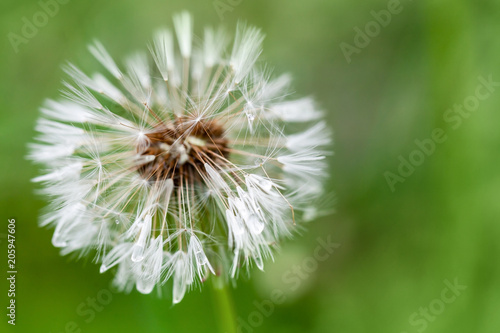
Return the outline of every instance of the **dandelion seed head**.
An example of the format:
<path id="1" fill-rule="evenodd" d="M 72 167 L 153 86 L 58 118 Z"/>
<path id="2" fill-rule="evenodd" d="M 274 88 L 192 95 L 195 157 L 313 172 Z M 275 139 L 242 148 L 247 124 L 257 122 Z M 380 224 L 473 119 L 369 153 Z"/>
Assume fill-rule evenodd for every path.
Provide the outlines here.
<path id="1" fill-rule="evenodd" d="M 281 239 L 292 236 L 299 222 L 316 217 L 315 201 L 322 195 L 326 164 L 325 158 L 332 136 L 312 98 L 291 99 L 289 89 L 291 78 L 286 74 L 273 80 L 268 69 L 261 69 L 257 61 L 262 51 L 263 35 L 259 29 L 239 23 L 232 45 L 225 31 L 206 28 L 201 44 L 194 36 L 192 16 L 184 12 L 174 17 L 174 30 L 164 29 L 156 31 L 149 46 L 152 62 L 145 53 L 136 53 L 125 59 L 123 69 L 115 62 L 102 43 L 95 41 L 88 49 L 108 73 L 87 75 L 74 64 L 65 65 L 65 70 L 73 82 L 65 82 L 61 101 L 48 100 L 41 109 L 42 116 L 35 127 L 39 134 L 30 146 L 29 158 L 44 167 L 44 173 L 32 180 L 42 185 L 41 193 L 50 197 L 50 203 L 41 219 L 41 225 L 54 228 L 52 243 L 64 254 L 93 255 L 101 273 L 114 271 L 113 285 L 125 293 L 134 289 L 146 294 L 166 284 L 172 288 L 172 303 L 180 302 L 188 290 L 204 282 L 212 275 L 221 275 L 226 283 L 253 266 L 263 271 L 266 260 L 273 258 L 273 251 Z"/>

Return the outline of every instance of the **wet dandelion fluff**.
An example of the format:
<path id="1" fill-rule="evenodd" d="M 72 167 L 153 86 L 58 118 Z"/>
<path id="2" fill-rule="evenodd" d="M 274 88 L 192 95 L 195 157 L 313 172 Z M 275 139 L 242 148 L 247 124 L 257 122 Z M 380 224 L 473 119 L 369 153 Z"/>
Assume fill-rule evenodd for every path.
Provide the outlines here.
<path id="1" fill-rule="evenodd" d="M 325 148 L 330 142 L 330 132 L 311 98 L 289 99 L 290 78 L 287 74 L 271 79 L 270 71 L 256 64 L 262 49 L 263 34 L 257 29 L 239 23 L 232 45 L 224 31 L 206 28 L 201 42 L 195 42 L 190 14 L 182 13 L 174 17 L 174 31 L 166 29 L 157 32 L 149 46 L 150 58 L 144 53 L 133 54 L 120 67 L 97 40 L 88 48 L 108 73 L 88 75 L 72 64 L 64 66 L 71 82 L 64 82 L 63 99 L 46 101 L 36 127 L 39 134 L 30 146 L 29 158 L 44 166 L 44 174 L 35 178 L 35 182 L 42 183 L 41 193 L 50 197 L 50 203 L 41 219 L 41 225 L 54 227 L 52 242 L 64 255 L 93 256 L 100 265 L 100 272 L 115 271 L 114 286 L 128 293 L 135 287 L 140 293 L 149 293 L 172 280 L 173 303 L 179 303 L 187 290 L 203 282 L 212 275 L 219 275 L 229 282 L 253 264 L 262 270 L 266 259 L 271 259 L 280 239 L 293 236 L 302 221 L 315 217 L 316 211 L 314 205 L 321 193 L 325 174 Z"/>

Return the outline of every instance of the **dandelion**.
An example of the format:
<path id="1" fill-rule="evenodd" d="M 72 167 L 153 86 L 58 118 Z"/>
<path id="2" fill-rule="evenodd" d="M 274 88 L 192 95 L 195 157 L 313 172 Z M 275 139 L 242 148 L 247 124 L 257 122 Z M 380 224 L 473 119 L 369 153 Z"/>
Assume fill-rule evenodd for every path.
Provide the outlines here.
<path id="1" fill-rule="evenodd" d="M 32 180 L 43 185 L 42 193 L 50 197 L 50 204 L 41 219 L 41 225 L 55 228 L 51 243 L 64 254 L 93 255 L 102 273 L 112 269 L 115 273 L 113 284 L 122 291 L 129 292 L 134 288 L 145 295 L 172 280 L 173 303 L 180 303 L 186 291 L 204 282 L 212 275 L 223 276 L 225 282 L 231 281 L 254 265 L 263 271 L 265 261 L 271 258 L 281 239 L 292 236 L 299 227 L 298 221 L 314 216 L 314 202 L 320 196 L 325 173 L 325 148 L 332 140 L 327 125 L 319 120 L 323 115 L 311 98 L 289 99 L 290 76 L 286 75 L 272 79 L 270 72 L 256 63 L 262 51 L 263 35 L 259 29 L 239 23 L 233 45 L 223 30 L 205 29 L 202 43 L 193 37 L 192 18 L 187 12 L 174 17 L 174 30 L 158 30 L 149 46 L 151 59 L 144 53 L 136 53 L 120 64 L 116 63 L 100 42 L 94 42 L 88 49 L 107 71 L 107 76 L 100 74 L 88 75 L 71 63 L 64 67 L 72 82 L 65 82 L 61 101 L 48 100 L 41 110 L 43 115 L 38 121 L 36 143 L 30 145 L 29 158 L 45 166 L 45 173 Z"/>

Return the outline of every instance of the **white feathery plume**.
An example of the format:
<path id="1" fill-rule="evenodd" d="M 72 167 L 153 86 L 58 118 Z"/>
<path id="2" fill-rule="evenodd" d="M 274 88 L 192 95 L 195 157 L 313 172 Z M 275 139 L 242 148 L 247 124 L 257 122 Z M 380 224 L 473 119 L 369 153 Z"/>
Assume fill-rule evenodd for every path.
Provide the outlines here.
<path id="1" fill-rule="evenodd" d="M 89 45 L 89 50 L 96 59 L 116 78 L 119 79 L 123 78 L 121 72 L 116 64 L 113 59 L 106 50 L 102 43 L 96 40 L 95 40 L 93 45 Z"/>
<path id="2" fill-rule="evenodd" d="M 247 28 L 246 24 L 238 24 L 238 25 L 230 61 L 231 68 L 234 72 L 235 83 L 239 84 L 252 69 L 262 51 L 262 44 L 264 37 L 260 30 L 254 27 Z"/>
<path id="3" fill-rule="evenodd" d="M 141 53 L 137 53 L 131 57 L 126 60 L 127 74 L 124 79 L 124 85 L 128 91 L 139 103 L 147 105 L 149 104 L 149 100 L 151 96 L 151 82 L 150 71 L 147 58 L 145 54 Z"/>
<path id="4" fill-rule="evenodd" d="M 270 117 L 274 116 L 279 118 L 287 122 L 306 122 L 316 120 L 321 118 L 323 114 L 316 107 L 313 99 L 308 97 L 307 97 L 296 100 L 290 101 L 285 101 L 271 106 L 271 112 Z"/>
<path id="5" fill-rule="evenodd" d="M 45 101 L 44 106 L 40 110 L 47 118 L 65 122 L 70 122 L 83 123 L 88 122 L 91 118 L 91 113 L 88 109 L 83 107 L 78 104 L 72 102 L 66 101 L 55 101 L 49 99 Z"/>
<path id="6" fill-rule="evenodd" d="M 293 134 L 288 136 L 286 142 L 286 146 L 290 151 L 297 152 L 315 148 L 318 147 L 325 146 L 331 143 L 331 133 L 325 122 L 321 121 L 316 124 L 305 131 L 301 133 Z"/>
<path id="7" fill-rule="evenodd" d="M 299 152 L 280 156 L 277 160 L 284 165 L 284 170 L 290 173 L 298 176 L 313 175 L 317 175 L 322 174 L 326 166 L 324 162 L 325 156 L 321 152 L 312 150 L 307 150 Z"/>
<path id="8" fill-rule="evenodd" d="M 191 15 L 185 11 L 179 14 L 174 15 L 174 24 L 177 37 L 179 45 L 181 56 L 188 59 L 191 55 L 192 47 L 192 37 L 193 23 Z"/>
<path id="9" fill-rule="evenodd" d="M 223 29 L 219 29 L 215 30 L 215 29 L 207 27 L 204 31 L 204 38 L 203 49 L 202 53 L 204 57 L 204 66 L 209 69 L 220 62 L 223 52 L 228 42 L 228 39 Z"/>
<path id="10" fill-rule="evenodd" d="M 157 67 L 163 77 L 164 81 L 168 81 L 169 73 L 173 71 L 175 66 L 174 49 L 173 36 L 171 31 L 167 29 L 163 29 L 156 32 L 154 36 L 153 43 L 149 48 Z"/>

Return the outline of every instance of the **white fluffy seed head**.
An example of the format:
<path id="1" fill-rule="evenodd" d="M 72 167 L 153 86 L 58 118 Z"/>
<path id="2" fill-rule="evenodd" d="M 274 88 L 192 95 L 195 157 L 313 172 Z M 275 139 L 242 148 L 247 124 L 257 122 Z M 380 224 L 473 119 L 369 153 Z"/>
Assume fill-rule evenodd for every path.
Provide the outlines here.
<path id="1" fill-rule="evenodd" d="M 44 166 L 44 173 L 32 180 L 43 185 L 42 193 L 50 196 L 51 202 L 40 223 L 55 228 L 53 242 L 65 254 L 89 255 L 93 250 L 101 272 L 115 271 L 114 286 L 128 293 L 134 287 L 141 293 L 149 293 L 171 280 L 174 304 L 180 302 L 187 291 L 213 275 L 222 275 L 226 282 L 238 276 L 241 269 L 255 266 L 263 271 L 265 261 L 273 256 L 273 250 L 282 238 L 292 236 L 300 220 L 310 217 L 316 200 L 321 194 L 326 169 L 325 154 L 332 138 L 325 122 L 317 120 L 323 116 L 310 98 L 291 100 L 289 96 L 290 76 L 284 75 L 272 80 L 269 70 L 261 70 L 256 65 L 262 46 L 263 35 L 259 29 L 239 23 L 234 41 L 226 55 L 227 35 L 223 30 L 205 29 L 203 43 L 194 43 L 192 17 L 184 12 L 174 17 L 176 44 L 171 30 L 165 29 L 156 32 L 149 47 L 153 61 L 141 52 L 125 59 L 121 70 L 100 42 L 95 42 L 89 47 L 90 51 L 112 76 L 97 73 L 89 76 L 72 64 L 66 65 L 65 70 L 74 82 L 65 84 L 61 101 L 48 100 L 41 109 L 42 117 L 37 123 L 37 143 L 30 144 L 28 157 Z M 306 123 L 308 128 L 300 129 L 300 123 Z"/>

